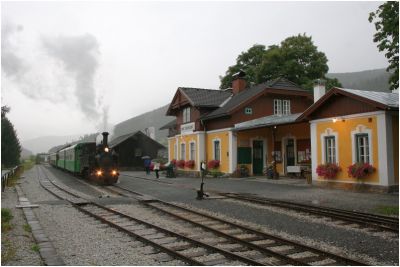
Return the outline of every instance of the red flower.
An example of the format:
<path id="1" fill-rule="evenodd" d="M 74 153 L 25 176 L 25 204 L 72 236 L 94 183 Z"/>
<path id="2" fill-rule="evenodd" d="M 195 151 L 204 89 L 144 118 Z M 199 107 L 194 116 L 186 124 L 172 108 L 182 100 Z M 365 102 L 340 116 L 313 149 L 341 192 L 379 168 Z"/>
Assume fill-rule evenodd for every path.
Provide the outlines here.
<path id="1" fill-rule="evenodd" d="M 363 178 L 369 174 L 373 173 L 375 170 L 375 168 L 371 165 L 368 163 L 357 163 L 350 165 L 348 168 L 348 173 L 349 177 L 357 178 L 358 179 Z"/>
<path id="2" fill-rule="evenodd" d="M 208 162 L 207 167 L 210 169 L 214 169 L 219 167 L 220 165 L 220 161 L 218 160 L 212 160 Z"/>
<path id="3" fill-rule="evenodd" d="M 195 161 L 193 160 L 189 160 L 185 162 L 185 167 L 189 168 L 193 168 L 195 165 Z"/>
<path id="4" fill-rule="evenodd" d="M 321 176 L 327 179 L 331 179 L 335 177 L 338 172 L 342 170 L 341 169 L 337 164 L 333 163 L 325 163 L 327 164 L 322 164 L 317 167 L 316 171 L 319 177 L 320 176 Z"/>
<path id="5" fill-rule="evenodd" d="M 171 162 L 172 165 L 176 165 L 177 160 L 176 159 L 172 159 Z"/>
<path id="6" fill-rule="evenodd" d="M 185 160 L 179 160 L 177 161 L 176 162 L 176 166 L 179 168 L 184 168 L 185 166 Z"/>

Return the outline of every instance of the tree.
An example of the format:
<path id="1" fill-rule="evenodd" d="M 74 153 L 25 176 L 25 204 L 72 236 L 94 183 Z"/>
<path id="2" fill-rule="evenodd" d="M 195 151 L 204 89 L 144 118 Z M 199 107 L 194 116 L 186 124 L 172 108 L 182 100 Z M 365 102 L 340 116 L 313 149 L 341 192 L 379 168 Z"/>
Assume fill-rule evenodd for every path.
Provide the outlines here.
<path id="1" fill-rule="evenodd" d="M 13 124 L 7 119 L 6 115 L 10 110 L 10 108 L 6 106 L 2 106 L 1 111 L 1 154 L 2 152 L 1 162 L 2 166 L 7 167 L 13 167 L 19 164 L 20 155 L 21 151 L 21 147 L 15 130 Z"/>
<path id="2" fill-rule="evenodd" d="M 233 75 L 241 70 L 242 70 L 246 73 L 246 77 L 248 82 L 255 82 L 256 78 L 255 79 L 256 73 L 256 69 L 261 62 L 263 54 L 266 52 L 264 45 L 255 44 L 245 52 L 243 52 L 238 56 L 236 60 L 236 64 L 229 67 L 224 76 L 220 76 L 221 83 L 220 88 L 223 89 L 231 87 L 233 79 Z"/>
<path id="3" fill-rule="evenodd" d="M 371 12 L 369 15 L 369 22 L 374 22 L 376 31 L 377 31 L 374 35 L 373 41 L 379 44 L 377 46 L 380 51 L 386 51 L 385 56 L 389 60 L 389 65 L 386 70 L 393 73 L 389 79 L 390 89 L 399 89 L 399 1 L 389 1 L 379 6 L 377 12 Z"/>
<path id="4" fill-rule="evenodd" d="M 312 38 L 305 35 L 306 34 L 290 37 L 282 41 L 280 45 L 271 45 L 266 51 L 264 46 L 258 45 L 257 53 L 253 53 L 256 45 L 240 55 L 237 60 L 237 64 L 228 68 L 225 76 L 221 78 L 221 84 L 220 88 L 226 88 L 231 86 L 232 79 L 232 75 L 240 69 L 245 70 L 247 81 L 251 83 L 262 83 L 280 77 L 284 77 L 306 89 L 311 89 L 313 86 L 313 80 L 320 78 L 324 78 L 330 86 L 341 86 L 337 79 L 330 79 L 324 76 L 328 72 L 327 59 L 324 53 L 318 51 L 316 46 L 312 43 Z"/>

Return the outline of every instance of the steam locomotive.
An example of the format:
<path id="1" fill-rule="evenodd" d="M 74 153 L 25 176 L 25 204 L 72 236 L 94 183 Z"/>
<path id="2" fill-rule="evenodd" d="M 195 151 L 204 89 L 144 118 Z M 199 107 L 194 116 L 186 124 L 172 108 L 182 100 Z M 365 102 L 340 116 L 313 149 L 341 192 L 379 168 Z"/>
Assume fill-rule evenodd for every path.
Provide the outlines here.
<path id="1" fill-rule="evenodd" d="M 107 184 L 105 185 L 115 184 L 118 180 L 119 174 L 117 166 L 117 157 L 111 150 L 108 145 L 108 132 L 103 132 L 96 140 L 96 142 L 84 142 L 66 147 L 50 155 L 50 164 L 53 166 L 96 182 L 100 184 Z"/>

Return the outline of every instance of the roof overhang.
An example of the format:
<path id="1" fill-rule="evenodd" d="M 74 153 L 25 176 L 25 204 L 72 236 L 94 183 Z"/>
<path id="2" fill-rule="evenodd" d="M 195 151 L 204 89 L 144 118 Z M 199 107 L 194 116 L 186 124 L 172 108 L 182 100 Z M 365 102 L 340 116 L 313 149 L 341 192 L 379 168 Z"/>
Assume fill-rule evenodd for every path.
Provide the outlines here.
<path id="1" fill-rule="evenodd" d="M 254 129 L 268 127 L 272 127 L 280 125 L 284 125 L 298 123 L 297 118 L 302 114 L 300 113 L 295 113 L 297 114 L 285 115 L 286 116 L 280 115 L 272 115 L 240 123 L 234 125 L 233 131 L 240 131 Z"/>

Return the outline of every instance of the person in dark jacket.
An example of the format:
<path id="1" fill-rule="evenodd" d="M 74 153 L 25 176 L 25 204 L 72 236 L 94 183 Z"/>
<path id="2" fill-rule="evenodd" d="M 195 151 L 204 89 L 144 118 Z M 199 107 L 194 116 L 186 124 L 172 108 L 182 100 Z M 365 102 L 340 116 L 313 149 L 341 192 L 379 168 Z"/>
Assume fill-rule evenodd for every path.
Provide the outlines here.
<path id="1" fill-rule="evenodd" d="M 150 170 L 151 160 L 150 158 L 146 158 L 145 160 L 144 158 L 144 164 L 145 170 L 147 175 L 150 174 Z"/>

